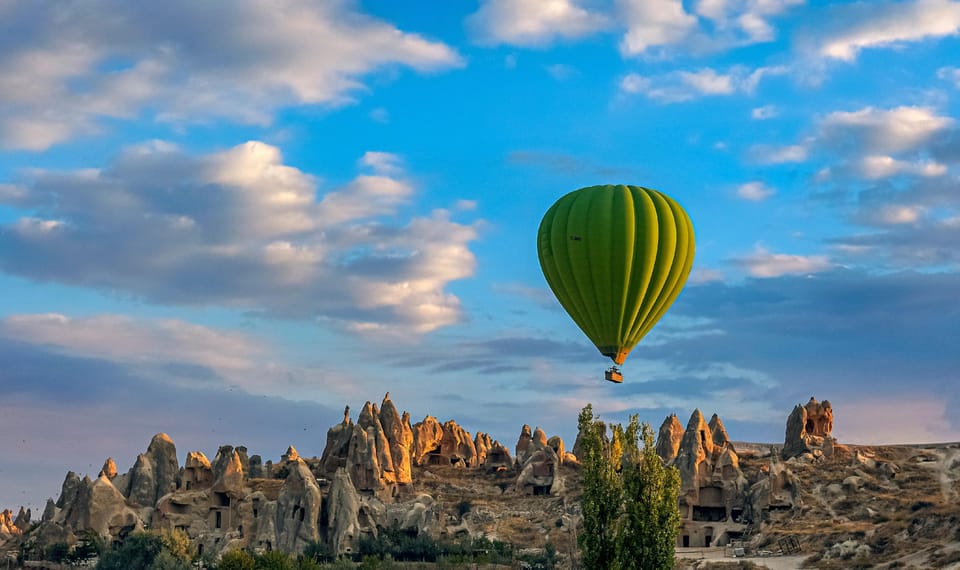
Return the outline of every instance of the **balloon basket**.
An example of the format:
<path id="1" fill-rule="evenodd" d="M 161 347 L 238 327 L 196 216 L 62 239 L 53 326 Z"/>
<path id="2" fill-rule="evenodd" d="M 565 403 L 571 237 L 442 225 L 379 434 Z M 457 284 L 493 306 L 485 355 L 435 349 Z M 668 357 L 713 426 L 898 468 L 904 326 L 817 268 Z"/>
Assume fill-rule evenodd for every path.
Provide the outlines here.
<path id="1" fill-rule="evenodd" d="M 605 379 L 610 382 L 619 384 L 623 382 L 623 377 L 621 371 L 616 367 L 612 367 L 605 371 Z"/>

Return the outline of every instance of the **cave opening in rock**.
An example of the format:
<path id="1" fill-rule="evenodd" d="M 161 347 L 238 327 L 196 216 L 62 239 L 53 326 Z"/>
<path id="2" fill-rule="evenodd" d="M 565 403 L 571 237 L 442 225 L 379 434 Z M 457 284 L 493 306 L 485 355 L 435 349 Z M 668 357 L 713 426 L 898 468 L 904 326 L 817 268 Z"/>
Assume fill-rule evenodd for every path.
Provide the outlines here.
<path id="1" fill-rule="evenodd" d="M 720 522 L 726 520 L 726 511 L 725 507 L 719 507 L 699 506 L 695 505 L 693 508 L 693 514 L 692 519 L 695 521 Z"/>

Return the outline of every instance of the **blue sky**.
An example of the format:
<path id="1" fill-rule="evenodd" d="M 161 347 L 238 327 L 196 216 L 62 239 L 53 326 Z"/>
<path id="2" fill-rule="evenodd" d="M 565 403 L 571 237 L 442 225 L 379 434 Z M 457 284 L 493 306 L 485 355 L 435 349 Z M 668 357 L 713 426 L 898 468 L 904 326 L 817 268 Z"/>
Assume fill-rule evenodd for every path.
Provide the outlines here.
<path id="1" fill-rule="evenodd" d="M 177 0 L 159 5 L 114 1 L 0 2 L 0 434 L 0 505 L 42 507 L 69 469 L 94 476 L 108 455 L 126 470 L 156 432 L 169 432 L 182 454 L 233 443 L 275 460 L 289 444 L 317 456 L 344 406 L 380 400 L 386 392 L 417 421 L 429 413 L 513 445 L 524 422 L 573 440 L 577 411 L 588 401 L 610 421 L 636 413 L 656 426 L 671 412 L 685 421 L 694 407 L 722 416 L 734 440 L 779 441 L 791 407 L 814 396 L 834 403 L 836 436 L 851 443 L 960 440 L 957 406 L 960 268 L 960 2 L 941 0 L 857 3 L 792 0 L 484 0 L 477 2 L 239 1 L 226 8 Z M 539 270 L 534 241 L 540 217 L 558 197 L 580 186 L 623 182 L 657 188 L 676 198 L 693 218 L 698 244 L 693 276 L 675 306 L 628 359 L 621 387 L 601 381 L 606 363 L 554 301 Z"/>

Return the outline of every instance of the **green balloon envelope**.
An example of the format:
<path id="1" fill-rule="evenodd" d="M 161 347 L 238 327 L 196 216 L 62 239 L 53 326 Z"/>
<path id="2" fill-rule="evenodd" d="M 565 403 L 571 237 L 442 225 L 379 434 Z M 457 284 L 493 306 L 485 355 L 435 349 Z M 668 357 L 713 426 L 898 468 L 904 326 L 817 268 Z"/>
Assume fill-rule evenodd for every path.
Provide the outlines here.
<path id="1" fill-rule="evenodd" d="M 541 267 L 548 284 L 563 307 L 602 354 L 621 364 L 636 344 L 644 337 L 675 301 L 686 282 L 692 267 L 695 253 L 694 230 L 689 216 L 677 202 L 659 191 L 635 186 L 607 185 L 582 188 L 561 197 L 545 214 L 539 228 L 537 245 Z"/>

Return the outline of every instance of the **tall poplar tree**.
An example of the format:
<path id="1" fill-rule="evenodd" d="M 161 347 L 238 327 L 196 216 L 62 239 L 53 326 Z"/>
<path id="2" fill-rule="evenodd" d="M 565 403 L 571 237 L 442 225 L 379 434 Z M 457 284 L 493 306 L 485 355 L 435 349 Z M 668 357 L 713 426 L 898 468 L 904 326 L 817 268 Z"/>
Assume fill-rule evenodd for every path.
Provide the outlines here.
<path id="1" fill-rule="evenodd" d="M 672 568 L 674 564 L 674 549 L 680 525 L 678 502 L 680 480 L 677 468 L 665 466 L 655 450 L 652 430 L 648 424 L 640 424 L 636 415 L 632 416 L 626 428 L 618 424 L 611 426 L 611 435 L 608 440 L 606 425 L 593 416 L 592 406 L 588 404 L 581 412 L 579 418 L 581 461 L 583 468 L 583 532 L 578 540 L 585 568 L 626 570 L 630 569 L 659 570 Z"/>

